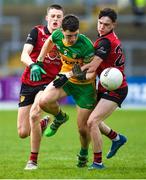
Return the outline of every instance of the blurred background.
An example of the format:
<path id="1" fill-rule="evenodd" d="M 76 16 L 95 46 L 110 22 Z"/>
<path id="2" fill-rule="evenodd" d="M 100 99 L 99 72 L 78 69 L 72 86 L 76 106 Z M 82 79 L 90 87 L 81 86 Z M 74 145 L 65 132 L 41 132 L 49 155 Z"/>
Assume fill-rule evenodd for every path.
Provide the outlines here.
<path id="1" fill-rule="evenodd" d="M 20 77 L 24 69 L 23 65 L 20 61 L 20 57 L 24 42 L 25 42 L 27 35 L 34 26 L 39 24 L 43 24 L 47 23 L 44 21 L 47 7 L 52 4 L 56 3 L 64 6 L 65 14 L 72 13 L 78 15 L 81 21 L 81 27 L 80 31 L 85 34 L 94 42 L 97 36 L 96 27 L 97 17 L 99 10 L 106 7 L 110 7 L 114 9 L 118 12 L 118 22 L 116 32 L 122 43 L 126 58 L 126 67 L 125 72 L 128 78 L 129 87 L 129 91 L 128 96 L 124 104 L 125 108 L 129 107 L 140 108 L 146 108 L 146 29 L 146 0 L 30 0 L 24 0 L 26 1 L 18 0 L 0 0 L 0 109 L 11 108 L 17 108 L 18 99 L 20 87 Z M 62 101 L 62 103 L 66 103 L 73 104 L 72 98 L 67 98 Z"/>

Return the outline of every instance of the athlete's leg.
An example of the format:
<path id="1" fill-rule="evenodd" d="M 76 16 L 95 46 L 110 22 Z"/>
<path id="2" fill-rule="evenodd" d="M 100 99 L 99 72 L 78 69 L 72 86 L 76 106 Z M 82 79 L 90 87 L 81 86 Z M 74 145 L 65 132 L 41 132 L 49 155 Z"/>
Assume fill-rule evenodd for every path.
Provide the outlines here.
<path id="1" fill-rule="evenodd" d="M 89 130 L 87 126 L 87 121 L 89 117 L 89 114 L 90 116 L 92 110 L 85 109 L 83 108 L 77 107 L 77 118 L 78 130 L 80 135 L 80 139 L 81 145 L 84 149 L 88 149 L 90 141 L 90 137 Z"/>
<path id="2" fill-rule="evenodd" d="M 46 129 L 45 134 L 45 135 L 49 137 L 50 136 L 54 135 L 57 131 L 60 125 L 67 121 L 69 116 L 62 112 L 60 107 L 57 101 L 58 100 L 63 97 L 68 96 L 62 88 L 56 88 L 50 89 L 48 85 L 41 96 L 39 104 L 42 109 L 46 112 L 51 114 L 55 116 L 55 118 L 52 124 Z"/>
<path id="3" fill-rule="evenodd" d="M 92 110 L 90 110 L 83 108 L 77 107 L 77 119 L 78 129 L 80 137 L 81 148 L 78 156 L 78 162 L 77 166 L 80 167 L 85 167 L 87 165 L 88 157 L 88 150 L 90 141 L 90 137 L 89 130 L 87 126 L 87 121 Z"/>
<path id="4" fill-rule="evenodd" d="M 19 137 L 24 138 L 28 137 L 30 134 L 30 129 L 29 116 L 31 105 L 26 105 L 28 106 L 20 107 L 18 109 L 17 124 L 18 133 Z"/>
<path id="5" fill-rule="evenodd" d="M 40 143 L 42 135 L 42 130 L 40 124 L 41 114 L 42 110 L 41 109 L 39 106 L 39 100 L 41 95 L 43 91 L 40 91 L 36 96 L 33 104 L 30 111 L 30 117 L 31 133 L 31 152 L 37 152 L 39 151 Z"/>
<path id="6" fill-rule="evenodd" d="M 41 108 L 42 109 L 46 112 L 51 114 L 55 116 L 56 115 L 59 113 L 60 109 L 59 105 L 57 101 L 58 100 L 63 97 L 67 96 L 63 89 L 61 88 L 56 88 L 50 89 L 48 85 L 45 90 L 43 92 L 40 98 L 39 104 Z"/>
<path id="7" fill-rule="evenodd" d="M 94 156 L 93 163 L 91 166 L 91 170 L 96 163 L 97 165 L 97 169 L 102 168 L 102 138 L 99 126 L 102 121 L 111 115 L 114 110 L 118 107 L 117 103 L 101 98 L 100 100 L 93 111 L 92 112 L 89 118 L 87 123 L 89 128 L 92 142 Z"/>
<path id="8" fill-rule="evenodd" d="M 35 95 L 33 92 L 33 90 L 31 86 L 26 85 L 22 83 L 21 86 L 19 97 L 19 105 L 17 117 L 17 125 L 18 133 L 19 137 L 24 138 L 28 137 L 30 134 L 30 126 L 29 119 L 30 109 L 33 103 Z"/>
<path id="9" fill-rule="evenodd" d="M 120 134 L 119 134 L 108 126 L 102 121 L 99 125 L 100 131 L 106 136 L 110 139 L 112 140 L 112 145 L 107 155 L 107 158 L 110 158 L 114 156 L 119 148 L 127 141 L 127 138 L 124 136 Z M 108 92 L 108 94 L 102 94 L 102 97 L 103 95 L 105 99 L 108 99 L 113 101 L 117 103 L 119 107 L 120 107 L 122 103 L 126 97 L 128 92 L 128 88 L 126 86 L 125 88 L 117 90 L 118 91 Z M 99 92 L 98 96 L 100 99 L 100 95 L 101 95 Z"/>
<path id="10" fill-rule="evenodd" d="M 37 162 L 38 156 L 40 145 L 42 134 L 42 130 L 40 125 L 41 111 L 40 107 L 39 106 L 39 100 L 41 95 L 43 91 L 40 91 L 36 96 L 33 104 L 30 111 L 30 120 L 31 132 L 30 137 L 31 151 L 29 159 L 25 168 L 27 170 L 37 169 Z"/>
<path id="11" fill-rule="evenodd" d="M 29 159 L 25 168 L 25 170 L 30 170 L 37 169 L 37 163 L 38 155 L 40 147 L 41 140 L 42 134 L 42 128 L 40 124 L 41 114 L 42 111 L 40 107 L 39 106 L 39 101 L 40 97 L 43 92 L 44 91 L 39 91 L 37 95 L 36 94 L 34 102 L 30 110 L 30 120 L 31 132 L 30 137 L 31 151 Z M 43 119 L 42 121 L 44 121 Z"/>

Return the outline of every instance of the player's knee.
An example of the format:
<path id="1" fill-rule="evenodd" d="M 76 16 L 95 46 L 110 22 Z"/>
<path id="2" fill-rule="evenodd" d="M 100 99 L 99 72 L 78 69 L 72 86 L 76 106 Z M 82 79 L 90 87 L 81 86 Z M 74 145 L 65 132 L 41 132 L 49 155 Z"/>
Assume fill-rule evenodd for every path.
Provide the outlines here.
<path id="1" fill-rule="evenodd" d="M 24 128 L 19 127 L 18 130 L 18 136 L 23 139 L 24 138 L 28 137 L 30 134 L 30 132 L 29 131 L 24 129 Z"/>
<path id="2" fill-rule="evenodd" d="M 37 122 L 35 121 L 39 120 L 40 116 L 39 113 L 34 111 L 35 112 L 31 112 L 30 115 L 30 119 L 32 123 Z"/>
<path id="3" fill-rule="evenodd" d="M 41 109 L 45 110 L 45 108 L 48 104 L 48 102 L 45 98 L 41 98 L 39 102 L 39 105 Z"/>
<path id="4" fill-rule="evenodd" d="M 54 106 L 56 107 L 56 102 L 55 105 L 54 105 L 54 102 L 49 99 L 50 100 L 46 99 L 42 98 L 44 99 L 40 99 L 39 104 L 40 107 L 43 111 L 48 112 L 49 110 L 54 108 Z"/>
<path id="5" fill-rule="evenodd" d="M 87 125 L 89 129 L 94 128 L 94 127 L 99 125 L 101 121 L 99 120 L 101 119 L 100 116 L 96 116 L 98 115 L 94 116 L 93 116 L 88 119 L 87 124 Z"/>

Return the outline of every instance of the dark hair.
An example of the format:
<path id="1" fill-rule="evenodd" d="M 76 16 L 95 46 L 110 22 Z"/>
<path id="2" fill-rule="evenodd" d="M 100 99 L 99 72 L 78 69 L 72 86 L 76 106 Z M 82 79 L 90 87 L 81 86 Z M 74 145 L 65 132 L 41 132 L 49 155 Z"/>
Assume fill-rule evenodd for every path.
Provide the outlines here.
<path id="1" fill-rule="evenodd" d="M 59 10 L 64 11 L 62 6 L 61 6 L 57 4 L 53 4 L 47 8 L 47 14 L 50 9 L 55 9 Z"/>
<path id="2" fill-rule="evenodd" d="M 101 10 L 98 17 L 99 19 L 104 16 L 108 16 L 114 23 L 117 19 L 117 14 L 114 10 L 109 8 L 104 8 L 106 9 Z"/>
<path id="3" fill-rule="evenodd" d="M 78 30 L 79 28 L 79 20 L 77 16 L 70 14 L 68 15 L 66 15 L 63 19 L 62 24 L 62 28 L 64 31 L 68 30 L 72 32 L 74 32 Z"/>

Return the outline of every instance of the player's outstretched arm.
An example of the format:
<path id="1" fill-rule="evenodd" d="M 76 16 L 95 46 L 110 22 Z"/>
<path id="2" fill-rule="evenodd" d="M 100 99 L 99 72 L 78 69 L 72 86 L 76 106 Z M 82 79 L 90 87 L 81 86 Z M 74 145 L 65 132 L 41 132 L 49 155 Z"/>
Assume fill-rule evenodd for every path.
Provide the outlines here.
<path id="1" fill-rule="evenodd" d="M 88 69 L 84 69 L 83 67 L 84 70 L 82 70 L 82 67 L 81 68 L 79 64 L 75 64 L 72 69 L 73 75 L 79 80 L 89 80 L 95 77 L 96 74 L 95 71 L 91 72 L 88 72 Z"/>
<path id="2" fill-rule="evenodd" d="M 90 63 L 86 64 L 81 67 L 82 71 L 86 70 L 86 68 L 88 73 L 92 73 L 95 72 L 103 60 L 98 56 L 95 55 L 93 58 L 93 59 Z"/>
<path id="3" fill-rule="evenodd" d="M 53 44 L 52 39 L 50 35 L 48 39 L 47 39 L 42 47 L 41 51 L 37 59 L 37 61 L 42 62 L 43 62 L 44 59 L 47 54 L 47 53 L 51 51 L 54 45 L 54 42 Z"/>
<path id="4" fill-rule="evenodd" d="M 49 84 L 46 88 L 49 90 L 55 89 L 56 88 L 60 88 L 67 82 L 69 78 L 73 76 L 73 74 L 71 70 L 70 72 L 68 72 L 60 74 L 57 75 L 55 80 L 54 80 L 50 83 Z"/>
<path id="5" fill-rule="evenodd" d="M 94 78 L 96 74 L 94 70 L 94 72 L 88 72 L 87 73 L 88 69 L 84 69 L 86 70 L 82 71 L 82 66 L 81 68 L 79 64 L 75 64 L 72 69 L 72 71 L 66 73 L 58 74 L 55 80 L 51 82 L 48 86 L 49 89 L 57 88 L 61 88 L 68 80 L 70 78 L 74 76 L 79 80 L 88 80 Z"/>
<path id="6" fill-rule="evenodd" d="M 25 44 L 23 48 L 23 50 L 21 56 L 21 62 L 22 62 L 27 66 L 32 65 L 30 64 L 34 63 L 31 58 L 30 55 L 33 50 L 33 45 L 29 44 Z"/>
<path id="7" fill-rule="evenodd" d="M 87 80 L 91 79 L 96 76 L 95 72 L 90 73 L 86 73 L 87 71 L 82 72 L 84 71 L 82 71 L 80 66 L 76 64 L 75 64 L 72 70 L 73 71 L 65 72 L 67 73 L 58 74 L 55 80 L 52 81 L 47 87 L 47 89 L 61 88 L 68 80 L 70 78 L 74 76 L 78 79 L 81 80 L 86 80 L 87 78 Z"/>

